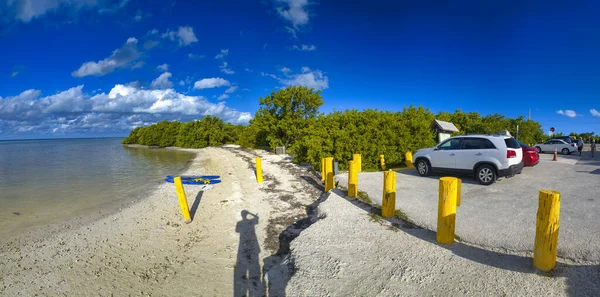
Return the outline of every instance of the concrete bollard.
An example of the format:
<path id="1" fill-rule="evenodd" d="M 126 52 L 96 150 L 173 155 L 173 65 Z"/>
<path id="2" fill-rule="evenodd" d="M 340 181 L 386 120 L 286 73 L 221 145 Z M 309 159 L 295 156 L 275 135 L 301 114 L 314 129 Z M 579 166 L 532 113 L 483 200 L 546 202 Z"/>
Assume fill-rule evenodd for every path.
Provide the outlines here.
<path id="1" fill-rule="evenodd" d="M 355 161 L 357 165 L 356 164 L 358 172 L 362 172 L 362 168 L 361 155 L 359 154 L 353 154 L 353 161 Z"/>
<path id="2" fill-rule="evenodd" d="M 185 223 L 190 223 L 191 221 L 191 217 L 189 211 L 186 194 L 185 193 L 181 178 L 182 177 L 178 176 L 174 178 L 174 182 L 180 206 L 180 207 L 184 220 Z"/>
<path id="3" fill-rule="evenodd" d="M 558 191 L 550 190 L 540 190 L 539 195 L 539 202 L 536 221 L 536 232 L 534 248 L 534 266 L 543 271 L 547 272 L 553 269 L 556 263 L 557 247 L 559 231 L 560 215 L 560 194 Z"/>
<path id="4" fill-rule="evenodd" d="M 395 213 L 396 189 L 396 172 L 391 170 L 384 171 L 383 194 L 382 199 L 382 217 L 393 217 Z"/>
<path id="5" fill-rule="evenodd" d="M 347 162 L 349 163 L 348 180 L 348 196 L 354 198 L 358 197 L 358 174 L 355 161 L 350 160 L 352 161 Z"/>
<path id="6" fill-rule="evenodd" d="M 439 244 L 450 244 L 454 242 L 455 232 L 455 225 L 457 201 L 458 189 L 458 179 L 454 177 L 442 177 L 439 181 L 438 213 L 438 215 L 436 239 Z"/>
<path id="7" fill-rule="evenodd" d="M 257 181 L 258 183 L 262 183 L 263 181 L 262 169 L 262 165 L 261 158 L 257 157 L 256 160 L 256 175 Z"/>
<path id="8" fill-rule="evenodd" d="M 327 192 L 333 189 L 335 185 L 334 179 L 333 166 L 333 161 L 334 161 L 333 157 L 327 157 L 329 158 L 325 158 L 325 184 L 324 191 Z"/>
<path id="9" fill-rule="evenodd" d="M 414 166 L 412 160 L 413 156 L 412 158 L 412 152 L 406 152 L 405 154 L 406 164 L 408 168 L 414 168 Z"/>
<path id="10" fill-rule="evenodd" d="M 383 154 L 382 154 L 378 157 L 380 157 L 380 160 L 381 170 L 385 170 L 385 159 Z"/>

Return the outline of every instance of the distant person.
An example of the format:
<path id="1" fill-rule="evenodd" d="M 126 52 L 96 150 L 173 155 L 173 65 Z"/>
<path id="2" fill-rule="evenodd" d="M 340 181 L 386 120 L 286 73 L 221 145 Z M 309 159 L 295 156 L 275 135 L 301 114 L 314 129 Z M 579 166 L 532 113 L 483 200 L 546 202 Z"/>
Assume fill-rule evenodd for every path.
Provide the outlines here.
<path id="1" fill-rule="evenodd" d="M 582 151 L 584 144 L 583 140 L 579 139 L 577 142 L 578 150 L 580 156 L 582 155 Z"/>
<path id="2" fill-rule="evenodd" d="M 592 140 L 591 143 L 591 151 L 592 157 L 594 157 L 596 149 L 596 145 L 595 140 Z"/>

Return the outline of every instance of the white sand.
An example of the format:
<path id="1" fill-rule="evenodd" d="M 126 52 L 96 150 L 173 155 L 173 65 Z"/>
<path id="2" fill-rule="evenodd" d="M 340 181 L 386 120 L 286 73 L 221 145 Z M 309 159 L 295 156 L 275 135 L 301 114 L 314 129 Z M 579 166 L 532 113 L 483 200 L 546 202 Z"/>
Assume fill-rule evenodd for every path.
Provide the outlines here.
<path id="1" fill-rule="evenodd" d="M 243 295 L 246 291 L 263 296 L 267 290 L 262 275 L 263 260 L 267 257 L 268 266 L 284 271 L 280 258 L 272 255 L 279 249 L 278 233 L 290 224 L 306 217 L 304 206 L 310 204 L 316 197 L 306 182 L 272 163 L 282 161 L 283 157 L 274 155 L 263 157 L 265 183 L 258 185 L 249 161 L 254 162 L 252 154 L 236 148 L 208 148 L 190 151 L 200 152 L 186 174 L 218 174 L 224 181 L 207 192 L 200 192 L 197 186 L 185 185 L 189 206 L 192 211 L 193 223 L 183 224 L 173 183 L 164 183 L 149 197 L 90 223 L 74 219 L 49 229 L 47 228 L 25 234 L 9 241 L 0 241 L 0 296 L 60 295 L 77 296 L 101 295 L 220 296 Z M 272 276 L 271 287 L 281 289 Z M 243 210 L 258 216 L 248 215 L 242 220 Z"/>

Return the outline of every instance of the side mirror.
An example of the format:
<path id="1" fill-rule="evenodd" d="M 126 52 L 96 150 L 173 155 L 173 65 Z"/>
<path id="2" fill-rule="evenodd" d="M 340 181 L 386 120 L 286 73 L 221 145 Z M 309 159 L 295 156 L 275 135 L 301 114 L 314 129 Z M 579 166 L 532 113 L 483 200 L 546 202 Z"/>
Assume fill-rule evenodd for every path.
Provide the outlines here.
<path id="1" fill-rule="evenodd" d="M 440 148 L 436 146 L 435 148 L 434 146 L 434 151 L 440 150 L 438 149 Z"/>

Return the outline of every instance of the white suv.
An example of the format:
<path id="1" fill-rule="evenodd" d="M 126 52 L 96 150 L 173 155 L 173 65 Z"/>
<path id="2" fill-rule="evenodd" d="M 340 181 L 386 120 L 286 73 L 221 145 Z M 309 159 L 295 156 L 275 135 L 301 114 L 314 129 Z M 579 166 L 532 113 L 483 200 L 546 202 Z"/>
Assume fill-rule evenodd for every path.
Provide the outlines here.
<path id="1" fill-rule="evenodd" d="M 523 166 L 522 158 L 523 154 L 519 143 L 513 138 L 509 136 L 499 135 L 462 135 L 449 138 L 432 148 L 421 149 L 416 152 L 413 158 L 413 164 L 415 164 L 418 174 L 422 176 L 426 176 L 433 172 L 439 172 L 461 174 L 474 174 L 479 183 L 485 185 L 489 185 L 495 182 L 498 177 L 510 177 L 521 173 Z"/>

